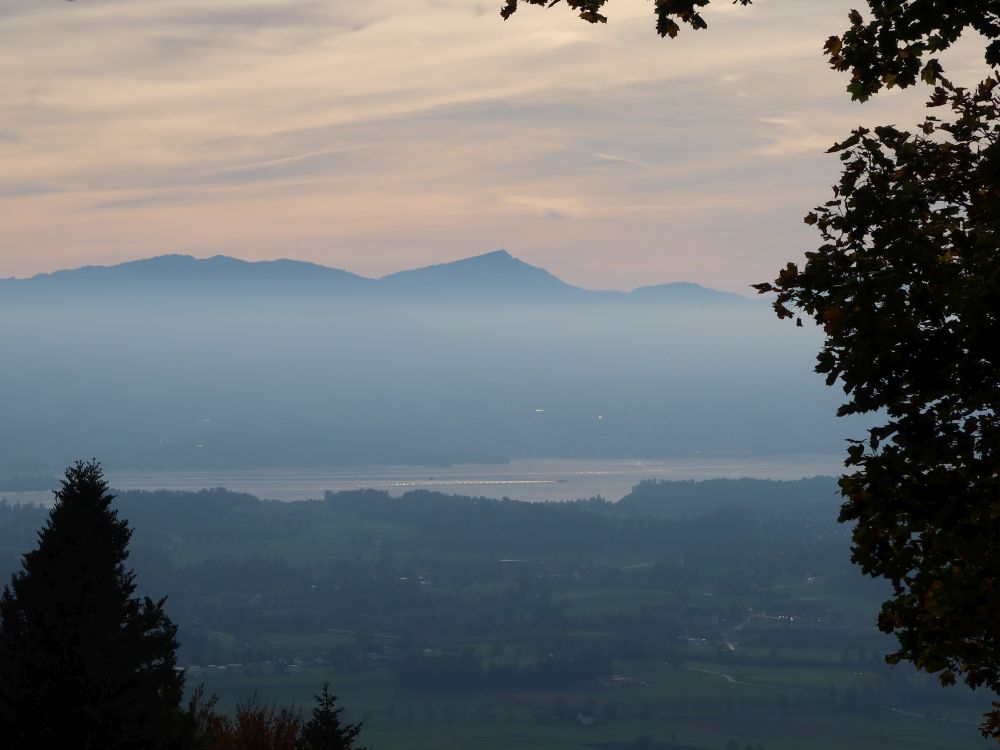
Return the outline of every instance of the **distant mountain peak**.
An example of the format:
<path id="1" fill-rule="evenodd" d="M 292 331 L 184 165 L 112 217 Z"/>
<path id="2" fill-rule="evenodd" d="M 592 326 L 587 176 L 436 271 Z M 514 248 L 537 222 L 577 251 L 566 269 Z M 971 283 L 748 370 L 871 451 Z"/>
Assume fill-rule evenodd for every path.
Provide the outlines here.
<path id="1" fill-rule="evenodd" d="M 503 248 L 494 251 L 454 261 L 437 264 L 391 274 L 381 278 L 379 283 L 396 293 L 406 294 L 491 297 L 496 298 L 523 299 L 529 297 L 534 299 L 563 298 L 569 295 L 582 295 L 586 292 L 561 280 L 543 268 L 531 265 L 513 256 Z"/>
<path id="2" fill-rule="evenodd" d="M 518 260 L 505 249 L 499 249 L 468 258 L 467 260 L 484 260 L 488 259 L 497 260 Z"/>
<path id="3" fill-rule="evenodd" d="M 408 274 L 422 274 L 432 272 L 437 273 L 450 269 L 497 267 L 506 265 L 521 266 L 531 268 L 535 268 L 514 257 L 505 248 L 451 261 L 447 261 L 392 273 L 381 277 L 381 280 L 390 279 Z"/>

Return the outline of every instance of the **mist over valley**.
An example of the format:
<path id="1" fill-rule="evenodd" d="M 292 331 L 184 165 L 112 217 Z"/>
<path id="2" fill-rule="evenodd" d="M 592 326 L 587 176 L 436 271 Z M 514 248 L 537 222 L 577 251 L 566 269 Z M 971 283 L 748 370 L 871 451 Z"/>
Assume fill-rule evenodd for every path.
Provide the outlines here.
<path id="1" fill-rule="evenodd" d="M 630 293 L 583 290 L 501 251 L 374 279 L 294 260 L 252 263 L 221 257 L 164 256 L 110 267 L 90 267 L 0 282 L 3 403 L 0 451 L 4 473 L 52 471 L 78 455 L 100 455 L 110 469 L 139 469 L 493 463 L 519 458 L 648 458 L 701 455 L 836 454 L 858 427 L 830 416 L 838 399 L 811 370 L 819 336 L 806 328 L 793 332 L 776 320 L 767 302 L 684 283 L 649 285 Z"/>

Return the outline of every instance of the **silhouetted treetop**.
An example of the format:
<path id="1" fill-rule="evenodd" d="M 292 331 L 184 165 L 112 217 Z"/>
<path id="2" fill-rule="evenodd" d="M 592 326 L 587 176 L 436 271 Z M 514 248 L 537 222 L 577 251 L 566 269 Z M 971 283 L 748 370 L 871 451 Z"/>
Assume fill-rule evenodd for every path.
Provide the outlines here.
<path id="1" fill-rule="evenodd" d="M 337 706 L 337 697 L 329 693 L 329 682 L 324 682 L 321 693 L 314 696 L 315 702 L 310 720 L 303 727 L 300 750 L 366 750 L 355 745 L 355 740 L 362 730 L 362 724 L 343 723 L 340 717 L 343 709 Z"/>
<path id="2" fill-rule="evenodd" d="M 1000 1 L 992 0 L 868 0 L 868 16 L 854 9 L 849 14 L 850 27 L 841 34 L 829 37 L 823 46 L 831 66 L 835 70 L 852 73 L 847 89 L 853 99 L 863 101 L 884 88 L 912 86 L 920 79 L 933 84 L 941 78 L 942 67 L 936 56 L 954 44 L 965 30 L 977 32 L 986 38 L 985 61 L 992 67 L 1000 64 Z M 709 26 L 700 13 L 712 0 L 654 0 L 656 31 L 661 36 L 676 37 L 683 23 L 698 31 Z M 609 18 L 602 12 L 609 0 L 566 0 L 568 6 L 579 13 L 580 18 L 591 23 L 606 23 Z M 518 0 L 505 0 L 500 15 L 506 20 L 518 9 Z M 560 0 L 520 0 L 525 4 L 552 7 Z M 750 5 L 753 0 L 731 0 L 733 4 Z"/>
<path id="3" fill-rule="evenodd" d="M 39 534 L 37 548 L 24 555 L 22 568 L 0 594 L 0 735 L 9 750 L 67 747 L 89 750 L 179 750 L 188 746 L 186 723 L 180 710 L 184 679 L 176 667 L 176 627 L 163 612 L 163 601 L 134 597 L 134 574 L 125 567 L 131 530 L 111 507 L 112 499 L 98 462 L 79 462 L 67 470 L 46 525 Z"/>

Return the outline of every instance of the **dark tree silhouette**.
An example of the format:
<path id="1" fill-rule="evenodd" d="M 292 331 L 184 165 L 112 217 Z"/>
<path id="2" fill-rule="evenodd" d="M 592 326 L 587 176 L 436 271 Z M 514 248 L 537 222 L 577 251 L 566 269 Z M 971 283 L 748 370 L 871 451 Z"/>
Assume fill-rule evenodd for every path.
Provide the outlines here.
<path id="1" fill-rule="evenodd" d="M 364 750 L 364 748 L 356 747 L 354 741 L 362 729 L 362 724 L 341 724 L 340 715 L 343 709 L 336 707 L 337 698 L 329 693 L 329 682 L 323 684 L 322 693 L 315 696 L 316 704 L 313 709 L 312 717 L 303 728 L 301 750 Z"/>
<path id="2" fill-rule="evenodd" d="M 829 37 L 824 46 L 831 68 L 852 74 L 847 89 L 854 100 L 864 101 L 884 88 L 907 87 L 922 79 L 931 84 L 939 79 L 942 69 L 936 55 L 950 48 L 966 30 L 970 29 L 988 40 L 983 54 L 989 66 L 1000 66 L 1000 3 L 994 0 L 867 0 L 868 18 L 855 9 L 849 13 L 850 27 L 841 34 Z M 675 38 L 684 24 L 698 31 L 709 26 L 700 13 L 713 0 L 655 0 L 653 4 L 657 34 Z M 578 13 L 580 18 L 591 23 L 606 23 L 608 19 L 603 12 L 609 0 L 566 0 L 566 5 Z M 501 16 L 506 20 L 518 9 L 519 0 L 502 0 Z M 523 4 L 550 7 L 561 0 L 520 0 Z M 726 3 L 750 5 L 753 0 L 725 0 Z"/>
<path id="3" fill-rule="evenodd" d="M 186 748 L 186 722 L 180 710 L 184 676 L 175 669 L 176 627 L 163 612 L 164 599 L 134 598 L 134 573 L 125 568 L 131 531 L 126 521 L 118 518 L 98 462 L 79 462 L 67 469 L 49 518 L 39 535 L 37 548 L 23 556 L 23 566 L 0 595 L 0 737 L 8 750 L 37 750 L 41 748 L 80 748 L 84 750 L 132 750 Z"/>
<path id="4" fill-rule="evenodd" d="M 781 318 L 807 315 L 823 326 L 827 336 L 816 369 L 832 384 L 839 382 L 849 396 L 839 414 L 884 413 L 883 421 L 849 449 L 847 465 L 854 470 L 840 481 L 845 500 L 840 520 L 854 522 L 853 557 L 866 573 L 891 580 L 895 595 L 882 606 L 878 627 L 897 636 L 900 648 L 887 658 L 893 663 L 906 659 L 950 685 L 960 678 L 973 687 L 985 686 L 1000 694 L 1000 587 L 1000 413 L 1000 76 L 970 91 L 942 81 L 930 103 L 952 111 L 929 117 L 913 133 L 890 126 L 859 130 L 832 149 L 840 153 L 845 169 L 832 199 L 805 218 L 821 232 L 825 245 L 808 254 L 803 269 L 790 262 L 775 281 L 757 288 L 779 294 L 774 306 Z M 982 730 L 1000 740 L 1000 704 L 996 704 Z"/>

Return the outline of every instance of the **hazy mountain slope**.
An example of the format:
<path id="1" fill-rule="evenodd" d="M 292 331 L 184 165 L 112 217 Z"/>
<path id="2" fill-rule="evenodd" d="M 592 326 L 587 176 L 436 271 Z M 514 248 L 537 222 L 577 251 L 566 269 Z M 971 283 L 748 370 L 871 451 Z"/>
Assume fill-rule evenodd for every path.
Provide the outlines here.
<path id="1" fill-rule="evenodd" d="M 727 292 L 712 289 L 690 282 L 672 282 L 664 284 L 639 287 L 628 295 L 632 300 L 650 303 L 660 303 L 684 305 L 688 304 L 701 305 L 743 305 L 758 302 L 758 300 Z"/>
<path id="2" fill-rule="evenodd" d="M 39 275 L 26 279 L 0 280 L 0 296 L 15 295 L 18 299 L 47 298 L 58 295 L 87 296 L 114 296 L 173 295 L 186 298 L 192 295 L 223 296 L 291 294 L 327 295 L 359 292 L 370 288 L 374 281 L 345 271 L 305 262 L 286 259 L 250 262 L 224 256 L 199 259 L 185 255 L 166 255 L 109 266 L 89 266 Z"/>
<path id="3" fill-rule="evenodd" d="M 827 475 L 790 481 L 748 479 L 715 479 L 695 482 L 690 481 L 649 480 L 638 483 L 620 502 L 621 508 L 677 518 L 707 513 L 723 508 L 751 507 L 757 511 L 775 514 L 807 514 L 824 515 L 816 512 L 816 507 L 834 511 L 842 503 L 836 479 Z M 830 518 L 836 514 L 830 511 Z"/>
<path id="4" fill-rule="evenodd" d="M 381 290 L 400 297 L 422 297 L 430 299 L 485 298 L 516 301 L 528 298 L 549 302 L 584 298 L 589 292 L 566 283 L 542 268 L 530 265 L 513 257 L 505 249 L 493 252 L 449 263 L 433 265 L 388 275 L 377 281 Z"/>

